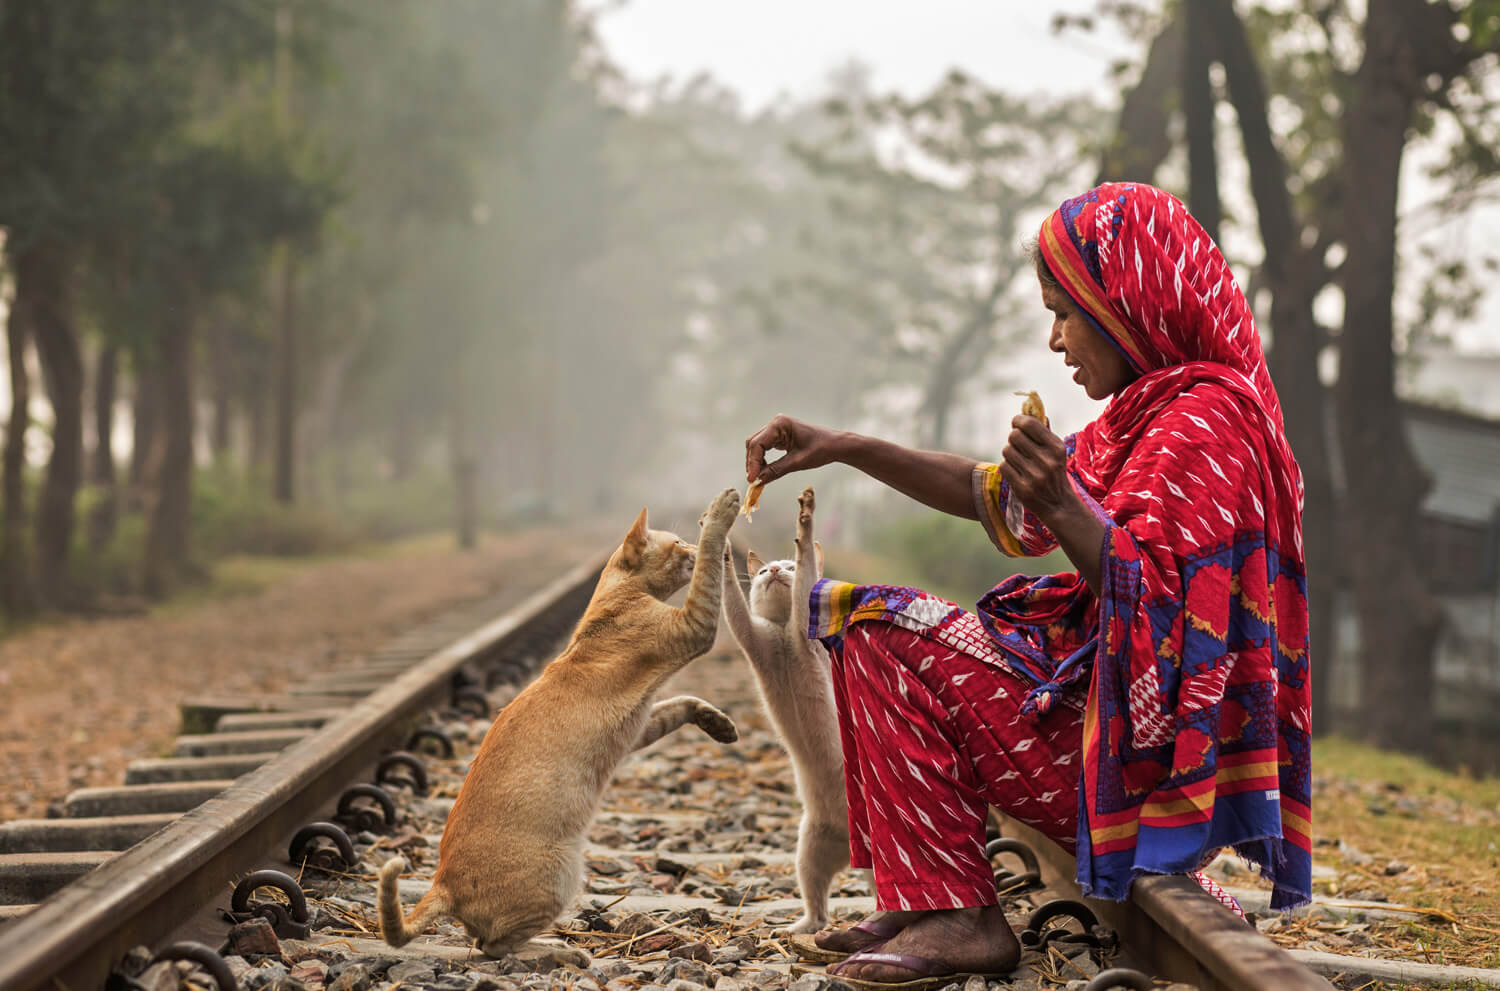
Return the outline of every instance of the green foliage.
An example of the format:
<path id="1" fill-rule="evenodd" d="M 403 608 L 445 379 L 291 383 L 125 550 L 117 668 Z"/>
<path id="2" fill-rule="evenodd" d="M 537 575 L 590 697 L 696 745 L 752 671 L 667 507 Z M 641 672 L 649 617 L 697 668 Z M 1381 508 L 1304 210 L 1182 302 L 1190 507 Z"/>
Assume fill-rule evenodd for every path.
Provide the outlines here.
<path id="1" fill-rule="evenodd" d="M 300 505 L 289 506 L 272 500 L 261 488 L 246 486 L 241 478 L 226 472 L 200 471 L 194 485 L 192 528 L 197 556 L 206 561 L 233 554 L 304 556 L 348 550 L 357 544 L 361 535 L 340 515 L 324 509 Z"/>
<path id="2" fill-rule="evenodd" d="M 924 513 L 894 520 L 875 531 L 869 540 L 870 550 L 894 561 L 903 573 L 909 573 L 914 584 L 970 609 L 982 594 L 1006 578 L 1018 574 L 1040 575 L 1074 570 L 1064 555 L 1057 551 L 1040 558 L 1010 558 L 1000 553 L 990 541 L 979 523 L 937 513 Z"/>
<path id="3" fill-rule="evenodd" d="M 195 573 L 205 576 L 215 561 L 233 555 L 265 555 L 301 557 L 350 551 L 360 543 L 363 535 L 348 521 L 326 511 L 305 507 L 286 507 L 224 472 L 204 471 L 196 479 L 192 511 Z M 133 596 L 141 593 L 141 564 L 147 537 L 147 521 L 141 513 L 123 513 L 108 546 L 97 549 L 88 546 L 80 530 L 71 553 L 86 601 L 99 594 Z M 86 516 L 105 492 L 97 487 L 86 487 L 80 495 L 80 516 Z"/>
<path id="4" fill-rule="evenodd" d="M 89 547 L 82 527 L 74 535 L 71 573 L 80 584 L 86 598 L 101 595 L 128 596 L 140 594 L 141 563 L 144 553 L 147 529 L 145 518 L 137 513 L 121 514 L 110 542 L 102 548 Z M 80 517 L 85 518 L 105 493 L 97 487 L 85 487 L 80 494 Z"/>
<path id="5" fill-rule="evenodd" d="M 452 528 L 455 502 L 452 480 L 450 474 L 424 471 L 403 479 L 356 487 L 345 497 L 339 514 L 347 525 L 367 539 L 385 541 Z"/>

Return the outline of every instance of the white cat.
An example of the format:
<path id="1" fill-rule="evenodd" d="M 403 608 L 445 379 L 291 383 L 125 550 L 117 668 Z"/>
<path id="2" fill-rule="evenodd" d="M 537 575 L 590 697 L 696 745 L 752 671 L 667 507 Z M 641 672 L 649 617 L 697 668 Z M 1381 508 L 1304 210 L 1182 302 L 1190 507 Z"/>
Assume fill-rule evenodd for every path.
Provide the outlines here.
<path id="1" fill-rule="evenodd" d="M 796 933 L 816 932 L 828 926 L 829 889 L 835 875 L 849 863 L 848 812 L 839 728 L 828 655 L 821 643 L 808 638 L 810 592 L 822 569 L 822 551 L 811 536 L 815 493 L 808 487 L 799 498 L 795 560 L 764 563 L 752 552 L 746 555 L 752 584 L 748 604 L 731 564 L 724 569 L 724 606 L 729 629 L 749 660 L 771 720 L 792 757 L 797 791 L 804 808 L 797 846 L 797 873 L 805 914 L 790 930 Z"/>

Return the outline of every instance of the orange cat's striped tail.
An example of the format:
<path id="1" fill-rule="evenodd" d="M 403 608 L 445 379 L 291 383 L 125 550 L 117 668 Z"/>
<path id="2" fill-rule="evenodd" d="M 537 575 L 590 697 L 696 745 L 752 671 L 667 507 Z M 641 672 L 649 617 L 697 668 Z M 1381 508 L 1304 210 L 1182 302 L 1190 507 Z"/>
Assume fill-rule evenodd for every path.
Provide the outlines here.
<path id="1" fill-rule="evenodd" d="M 398 888 L 398 877 L 408 866 L 402 858 L 396 857 L 381 866 L 377 891 L 377 905 L 381 934 L 387 943 L 394 947 L 402 946 L 421 933 L 434 918 L 448 914 L 448 903 L 440 888 L 434 886 L 419 901 L 410 915 L 403 919 Z"/>

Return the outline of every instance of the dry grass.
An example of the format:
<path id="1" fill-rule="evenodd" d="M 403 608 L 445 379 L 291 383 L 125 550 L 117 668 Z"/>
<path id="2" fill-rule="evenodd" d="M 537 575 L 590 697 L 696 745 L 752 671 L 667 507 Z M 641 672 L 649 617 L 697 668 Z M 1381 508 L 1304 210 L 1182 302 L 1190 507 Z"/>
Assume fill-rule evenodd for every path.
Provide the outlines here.
<path id="1" fill-rule="evenodd" d="M 1408 755 L 1385 752 L 1343 739 L 1320 740 L 1314 746 L 1316 863 L 1337 873 L 1333 877 L 1315 879 L 1315 891 L 1321 895 L 1386 901 L 1428 910 L 1421 921 L 1372 924 L 1354 945 L 1378 948 L 1377 956 L 1442 964 L 1500 969 L 1500 781 L 1445 771 Z M 1302 922 L 1300 938 L 1293 926 L 1276 935 L 1279 941 L 1297 946 L 1339 926 Z"/>

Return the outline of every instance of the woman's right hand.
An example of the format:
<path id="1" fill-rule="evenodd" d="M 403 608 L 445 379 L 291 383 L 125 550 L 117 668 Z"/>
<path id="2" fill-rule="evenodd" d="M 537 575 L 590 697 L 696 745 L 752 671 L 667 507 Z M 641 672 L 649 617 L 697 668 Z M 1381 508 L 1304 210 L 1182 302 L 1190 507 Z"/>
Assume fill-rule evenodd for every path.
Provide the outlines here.
<path id="1" fill-rule="evenodd" d="M 746 440 L 746 462 L 747 482 L 769 482 L 792 472 L 823 466 L 836 460 L 835 442 L 839 432 L 779 414 Z M 775 450 L 785 451 L 784 456 L 770 463 L 766 462 L 766 453 Z"/>

